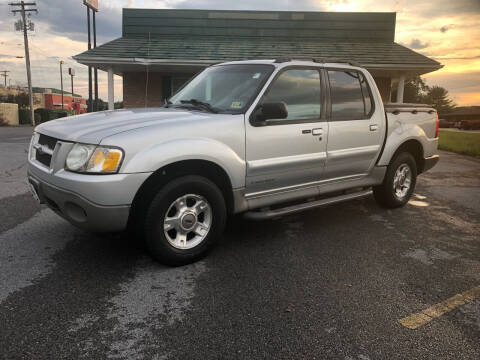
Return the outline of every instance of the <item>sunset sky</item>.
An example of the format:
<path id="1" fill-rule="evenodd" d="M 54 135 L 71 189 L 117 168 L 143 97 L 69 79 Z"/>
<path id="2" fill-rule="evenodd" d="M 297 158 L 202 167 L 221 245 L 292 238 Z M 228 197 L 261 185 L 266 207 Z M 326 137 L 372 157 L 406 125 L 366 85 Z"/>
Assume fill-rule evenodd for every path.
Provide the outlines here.
<path id="1" fill-rule="evenodd" d="M 438 61 L 444 65 L 444 69 L 425 75 L 428 84 L 444 86 L 449 92 L 457 105 L 480 105 L 480 0 L 335 0 L 331 1 L 303 0 L 288 1 L 284 0 L 188 0 L 99 0 L 100 11 L 97 16 L 98 45 L 121 36 L 121 11 L 122 7 L 258 10 L 335 11 L 370 12 L 397 12 L 396 37 L 397 42 Z M 65 68 L 74 67 L 78 75 L 75 79 L 75 91 L 85 96 L 88 92 L 87 72 L 86 67 L 75 62 L 71 57 L 85 50 L 87 46 L 86 27 L 86 11 L 81 0 L 36 0 L 39 14 L 31 16 L 36 26 L 30 37 L 33 86 L 60 88 L 59 61 L 63 59 L 66 63 Z M 11 85 L 26 85 L 25 61 L 15 57 L 24 55 L 22 34 L 14 31 L 14 21 L 19 20 L 10 11 L 9 1 L 0 0 L 0 70 L 10 70 Z M 99 89 L 101 98 L 106 99 L 106 74 L 100 70 L 99 75 L 100 82 Z M 121 100 L 121 78 L 116 77 L 116 100 Z M 64 81 L 66 89 L 70 89 L 70 81 L 65 69 Z"/>

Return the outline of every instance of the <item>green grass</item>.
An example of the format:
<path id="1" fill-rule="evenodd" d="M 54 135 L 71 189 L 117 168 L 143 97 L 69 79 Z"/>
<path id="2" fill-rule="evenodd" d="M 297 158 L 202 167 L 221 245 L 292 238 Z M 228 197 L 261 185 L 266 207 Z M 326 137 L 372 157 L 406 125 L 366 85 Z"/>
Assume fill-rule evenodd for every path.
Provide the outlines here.
<path id="1" fill-rule="evenodd" d="M 439 135 L 439 149 L 444 150 L 455 152 L 461 154 L 473 156 L 480 158 L 480 133 L 468 133 L 464 132 L 444 131 L 440 130 Z"/>

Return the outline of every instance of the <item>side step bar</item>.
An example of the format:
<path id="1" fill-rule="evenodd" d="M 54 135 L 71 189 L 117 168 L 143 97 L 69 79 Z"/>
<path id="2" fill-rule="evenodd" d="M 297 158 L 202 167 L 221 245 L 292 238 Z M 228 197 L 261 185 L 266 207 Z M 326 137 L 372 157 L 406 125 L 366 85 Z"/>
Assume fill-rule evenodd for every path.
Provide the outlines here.
<path id="1" fill-rule="evenodd" d="M 260 220 L 269 219 L 282 216 L 304 211 L 319 207 L 365 197 L 372 195 L 373 191 L 370 189 L 348 194 L 340 195 L 333 197 L 299 204 L 276 209 L 272 210 L 258 211 L 250 211 L 245 213 L 244 216 L 246 219 L 255 220 Z"/>

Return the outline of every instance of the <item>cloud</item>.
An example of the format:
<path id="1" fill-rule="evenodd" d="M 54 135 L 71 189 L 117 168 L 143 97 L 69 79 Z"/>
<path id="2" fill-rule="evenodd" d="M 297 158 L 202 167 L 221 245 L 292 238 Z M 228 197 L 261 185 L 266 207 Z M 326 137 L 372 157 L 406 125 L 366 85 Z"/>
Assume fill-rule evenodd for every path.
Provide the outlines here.
<path id="1" fill-rule="evenodd" d="M 324 10 L 327 8 L 322 5 L 322 2 L 314 0 L 298 0 L 294 1 L 288 0 L 278 0 L 274 1 L 270 0 L 266 1 L 250 0 L 237 1 L 215 0 L 169 0 L 164 1 L 158 1 L 162 7 L 172 7 L 184 9 L 202 9 L 235 10 L 280 10 L 303 11 L 307 10 L 314 11 Z M 348 2 L 348 0 L 337 0 L 337 2 Z"/>
<path id="2" fill-rule="evenodd" d="M 448 24 L 450 25 L 445 25 L 440 28 L 440 32 L 445 33 L 456 25 L 452 24 Z"/>
<path id="3" fill-rule="evenodd" d="M 476 0 L 437 0 L 433 1 L 417 2 L 415 4 L 411 4 L 411 9 L 417 14 L 423 17 L 430 18 L 436 18 L 447 17 L 453 14 L 467 14 L 467 15 L 480 13 L 480 1 Z"/>
<path id="4" fill-rule="evenodd" d="M 438 85 L 446 88 L 455 102 L 459 105 L 480 105 L 480 71 L 474 71 L 469 73 L 459 74 L 451 74 L 440 71 L 425 75 L 428 85 Z"/>
<path id="5" fill-rule="evenodd" d="M 410 48 L 415 49 L 423 49 L 428 47 L 430 45 L 427 42 L 423 43 L 418 39 L 412 39 L 412 40 L 409 45 Z"/>
<path id="6" fill-rule="evenodd" d="M 480 59 L 480 55 L 476 55 L 478 56 L 459 56 L 455 57 L 443 56 L 445 57 L 440 56 L 436 56 L 435 59 L 438 60 L 471 60 Z"/>
<path id="7" fill-rule="evenodd" d="M 480 37 L 480 0 L 418 0 L 414 3 L 400 0 L 262 0 L 246 0 L 242 1 L 224 0 L 101 0 L 97 20 L 98 45 L 121 36 L 122 7 L 239 10 L 258 10 L 335 11 L 357 11 L 362 12 L 369 8 L 375 11 L 397 12 L 396 38 L 398 42 L 439 60 L 446 65 L 442 70 L 427 75 L 430 84 L 435 85 L 437 81 L 454 95 L 457 103 L 472 103 L 476 98 L 471 94 L 480 93 L 478 73 L 480 69 L 479 52 L 473 40 Z M 31 43 L 32 73 L 34 86 L 52 86 L 59 87 L 58 60 L 62 59 L 67 61 L 67 65 L 77 69 L 76 86 L 83 95 L 87 95 L 87 67 L 78 64 L 70 57 L 86 50 L 87 34 L 86 9 L 81 0 L 37 0 L 38 14 L 32 14 L 32 20 L 36 22 L 36 29 L 30 38 Z M 25 60 L 15 58 L 15 54 L 23 56 L 23 36 L 13 31 L 13 24 L 16 19 L 10 12 L 10 7 L 6 5 L 11 0 L 0 0 L 0 18 L 0 54 L 0 66 L 4 69 L 11 70 L 12 83 L 26 83 Z M 106 97 L 106 77 L 105 72 L 99 71 L 101 97 Z M 121 78 L 116 78 L 116 99 L 121 98 Z M 461 86 L 462 82 L 469 82 L 468 89 Z"/>
<path id="8" fill-rule="evenodd" d="M 99 11 L 96 15 L 97 29 L 97 40 L 99 44 L 121 36 L 122 20 L 122 7 L 141 7 L 164 8 L 197 9 L 265 10 L 321 10 L 326 10 L 317 0 L 298 0 L 294 2 L 289 0 L 265 1 L 252 0 L 236 1 L 214 0 L 173 0 L 137 1 L 133 0 L 119 1 L 108 0 L 100 2 Z M 42 0 L 37 2 L 38 14 L 32 15 L 32 20 L 37 23 L 37 29 L 48 28 L 49 32 L 78 41 L 87 41 L 87 21 L 86 8 L 81 0 Z M 1 21 L 0 26 L 0 31 L 10 31 L 14 21 Z M 2 17 L 8 18 L 8 6 L 2 6 L 1 13 Z M 348 0 L 339 0 L 343 3 Z"/>
<path id="9" fill-rule="evenodd" d="M 50 32 L 60 35 L 66 36 L 72 40 L 85 41 L 87 37 L 87 11 L 81 0 L 42 0 L 38 5 L 38 15 L 33 15 L 33 20 L 40 22 L 48 26 Z M 121 36 L 121 8 L 117 7 L 104 5 L 96 15 L 97 31 L 97 41 L 104 42 L 116 37 Z"/>

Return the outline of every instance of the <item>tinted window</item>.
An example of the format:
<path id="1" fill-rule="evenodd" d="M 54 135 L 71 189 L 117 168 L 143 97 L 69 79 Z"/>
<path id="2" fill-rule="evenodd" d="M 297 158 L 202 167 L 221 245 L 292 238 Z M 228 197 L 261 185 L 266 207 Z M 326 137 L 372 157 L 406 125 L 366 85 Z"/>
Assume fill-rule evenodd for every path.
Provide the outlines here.
<path id="1" fill-rule="evenodd" d="M 264 98 L 263 102 L 286 102 L 288 109 L 288 118 L 279 120 L 297 120 L 316 119 L 320 118 L 321 109 L 320 102 L 320 78 L 319 71 L 307 69 L 291 69 L 284 72 L 275 80 L 272 86 Z"/>
<path id="2" fill-rule="evenodd" d="M 336 71 L 328 71 L 330 86 L 332 112 L 331 116 L 333 120 L 348 120 L 363 119 L 370 113 L 371 107 L 370 97 L 366 85 L 365 80 L 358 72 Z M 368 94 L 368 105 L 366 100 L 364 103 L 364 93 Z M 361 81 L 365 83 L 363 89 L 362 88 Z"/>

